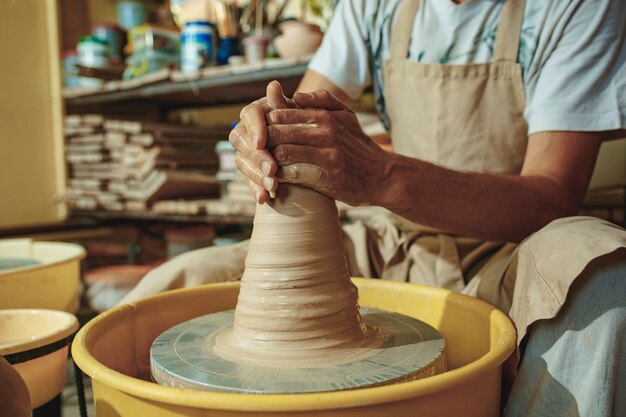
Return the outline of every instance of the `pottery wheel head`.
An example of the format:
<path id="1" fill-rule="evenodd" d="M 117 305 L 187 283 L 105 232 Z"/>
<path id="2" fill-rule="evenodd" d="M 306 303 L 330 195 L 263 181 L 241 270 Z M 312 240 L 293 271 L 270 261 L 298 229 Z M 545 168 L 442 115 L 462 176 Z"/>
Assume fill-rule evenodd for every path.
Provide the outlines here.
<path id="1" fill-rule="evenodd" d="M 153 379 L 161 385 L 202 390 L 265 394 L 322 392 L 361 388 L 407 381 L 438 374 L 446 370 L 444 339 L 437 330 L 425 323 L 411 317 L 371 308 L 361 309 L 364 324 L 385 331 L 385 345 L 371 350 L 367 356 L 329 366 L 318 360 L 317 364 L 307 363 L 297 366 L 292 363 L 285 366 L 273 366 L 253 365 L 223 358 L 214 352 L 215 339 L 232 325 L 233 311 L 226 311 L 197 318 L 180 324 L 168 330 L 156 339 L 151 349 L 151 368 Z M 277 351 L 277 356 L 286 353 Z M 284 361 L 289 362 L 288 354 Z"/>

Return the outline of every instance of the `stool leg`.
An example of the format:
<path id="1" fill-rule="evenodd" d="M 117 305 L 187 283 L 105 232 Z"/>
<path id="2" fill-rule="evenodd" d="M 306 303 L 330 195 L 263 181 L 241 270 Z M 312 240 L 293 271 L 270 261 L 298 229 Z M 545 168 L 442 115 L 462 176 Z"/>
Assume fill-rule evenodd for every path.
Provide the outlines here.
<path id="1" fill-rule="evenodd" d="M 84 386 L 83 375 L 82 371 L 72 359 L 74 367 L 74 374 L 77 393 L 78 402 L 80 415 L 82 417 L 88 417 L 86 405 Z"/>
<path id="2" fill-rule="evenodd" d="M 61 393 L 48 402 L 33 410 L 33 417 L 61 417 Z"/>

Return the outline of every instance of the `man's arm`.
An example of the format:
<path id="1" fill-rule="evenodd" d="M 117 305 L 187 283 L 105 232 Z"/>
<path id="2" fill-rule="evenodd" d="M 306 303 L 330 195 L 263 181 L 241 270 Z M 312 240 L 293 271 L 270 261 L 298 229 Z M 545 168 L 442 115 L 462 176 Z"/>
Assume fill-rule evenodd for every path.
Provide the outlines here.
<path id="1" fill-rule="evenodd" d="M 454 233 L 486 240 L 519 242 L 554 219 L 576 214 L 584 198 L 601 141 L 601 134 L 569 132 L 541 132 L 530 136 L 522 172 L 520 176 L 458 172 L 397 155 L 389 155 L 385 165 L 384 176 L 378 186 L 377 203 L 413 221 Z"/>
<path id="2" fill-rule="evenodd" d="M 412 221 L 453 233 L 485 240 L 518 242 L 556 218 L 576 214 L 584 197 L 602 138 L 601 133 L 551 132 L 536 133 L 530 136 L 523 168 L 520 175 L 503 175 L 462 172 L 444 168 L 412 158 L 383 152 L 362 132 L 353 114 L 345 104 L 323 91 L 310 94 L 297 94 L 293 99 L 303 110 L 282 109 L 273 111 L 268 115 L 268 146 L 277 162 L 282 166 L 286 177 L 283 181 L 303 183 L 337 199 L 353 204 L 366 204 L 383 206 Z"/>
<path id="3" fill-rule="evenodd" d="M 302 92 L 306 93 L 321 90 L 326 90 L 343 102 L 347 102 L 348 96 L 345 92 L 326 77 L 313 70 L 308 69 L 305 73 L 297 89 L 297 92 Z"/>

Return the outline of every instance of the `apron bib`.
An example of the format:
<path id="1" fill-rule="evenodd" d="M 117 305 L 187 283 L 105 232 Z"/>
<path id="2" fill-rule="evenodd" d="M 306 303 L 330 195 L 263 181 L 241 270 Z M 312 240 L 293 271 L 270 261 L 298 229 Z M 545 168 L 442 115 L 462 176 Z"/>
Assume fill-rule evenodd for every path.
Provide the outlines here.
<path id="1" fill-rule="evenodd" d="M 524 0 L 508 0 L 502 7 L 492 63 L 460 65 L 443 65 L 419 63 L 407 59 L 413 24 L 419 5 L 419 0 L 406 0 L 401 4 L 391 39 L 390 59 L 384 63 L 384 90 L 391 128 L 393 152 L 457 170 L 517 175 L 521 170 L 527 142 L 528 127 L 523 115 L 525 103 L 522 69 L 517 60 L 524 5 Z M 491 268 L 506 269 L 507 261 L 514 252 L 515 245 L 494 243 L 442 233 L 410 222 L 393 214 L 387 222 L 381 218 L 377 221 L 379 230 L 398 228 L 398 239 L 393 239 L 379 268 L 381 277 L 406 280 L 445 288 L 477 296 L 481 277 L 480 272 L 488 262 Z"/>

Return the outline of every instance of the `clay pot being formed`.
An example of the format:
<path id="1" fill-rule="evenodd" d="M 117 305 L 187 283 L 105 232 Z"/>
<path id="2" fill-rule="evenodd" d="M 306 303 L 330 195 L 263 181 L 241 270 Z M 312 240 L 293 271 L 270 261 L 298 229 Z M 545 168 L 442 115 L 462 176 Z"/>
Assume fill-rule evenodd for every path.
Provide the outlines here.
<path id="1" fill-rule="evenodd" d="M 281 58 L 295 58 L 311 54 L 315 52 L 322 42 L 323 36 L 319 26 L 298 21 L 286 21 L 279 25 L 282 34 L 274 38 L 274 45 L 278 53 Z"/>

